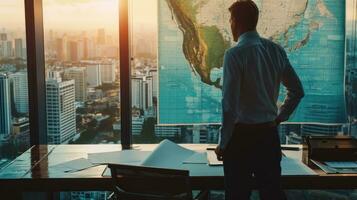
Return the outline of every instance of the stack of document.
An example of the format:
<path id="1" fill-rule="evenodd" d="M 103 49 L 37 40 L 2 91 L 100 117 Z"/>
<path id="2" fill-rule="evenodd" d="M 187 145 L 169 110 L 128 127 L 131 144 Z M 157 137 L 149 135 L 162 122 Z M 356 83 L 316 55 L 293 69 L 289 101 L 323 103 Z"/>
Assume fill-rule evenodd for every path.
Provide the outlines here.
<path id="1" fill-rule="evenodd" d="M 355 161 L 327 161 L 323 162 L 315 160 L 311 160 L 312 162 L 326 173 L 329 174 L 356 174 L 357 172 L 357 162 Z"/>

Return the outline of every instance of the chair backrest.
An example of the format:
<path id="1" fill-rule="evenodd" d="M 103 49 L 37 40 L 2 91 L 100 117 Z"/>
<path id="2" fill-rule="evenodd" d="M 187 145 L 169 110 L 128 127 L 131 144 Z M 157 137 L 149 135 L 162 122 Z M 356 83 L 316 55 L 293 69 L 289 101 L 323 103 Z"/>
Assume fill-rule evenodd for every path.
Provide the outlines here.
<path id="1" fill-rule="evenodd" d="M 108 167 L 110 168 L 114 186 L 114 191 L 117 197 L 128 200 L 132 199 L 139 200 L 192 200 L 192 191 L 189 178 L 189 171 L 185 170 L 179 170 L 155 168 L 139 166 L 109 164 Z"/>

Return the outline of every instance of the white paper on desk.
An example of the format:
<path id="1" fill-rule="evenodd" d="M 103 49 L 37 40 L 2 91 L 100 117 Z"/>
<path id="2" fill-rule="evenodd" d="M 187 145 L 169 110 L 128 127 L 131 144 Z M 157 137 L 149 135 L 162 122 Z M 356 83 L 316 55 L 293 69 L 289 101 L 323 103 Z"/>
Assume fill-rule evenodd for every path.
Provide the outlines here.
<path id="1" fill-rule="evenodd" d="M 183 164 L 207 164 L 208 162 L 207 157 L 207 153 L 205 152 L 195 152 L 195 153 L 190 156 L 190 157 L 183 161 Z"/>
<path id="2" fill-rule="evenodd" d="M 285 157 L 282 157 L 281 165 L 282 171 L 282 175 L 317 175 L 315 172 L 306 165 L 305 164 L 298 160 L 287 157 L 283 156 Z"/>
<path id="3" fill-rule="evenodd" d="M 52 168 L 66 172 L 70 173 L 71 172 L 75 172 L 87 169 L 93 167 L 97 166 L 100 164 L 95 164 L 91 163 L 88 159 L 82 158 L 78 159 L 77 159 L 62 163 L 52 166 Z"/>
<path id="4" fill-rule="evenodd" d="M 124 151 L 105 152 L 88 154 L 88 158 L 92 163 L 99 164 L 135 164 L 140 165 L 148 156 L 151 152 L 147 151 L 131 150 L 122 150 Z"/>
<path id="5" fill-rule="evenodd" d="M 331 161 L 327 162 L 324 162 L 327 166 L 338 169 L 351 169 L 349 168 L 353 169 L 357 168 L 357 162 L 353 161 Z"/>
<path id="6" fill-rule="evenodd" d="M 210 150 L 206 152 L 208 153 L 207 154 L 208 164 L 211 166 L 216 166 L 223 165 L 223 161 L 220 161 L 218 160 L 215 152 L 211 150 Z"/>
<path id="7" fill-rule="evenodd" d="M 143 166 L 146 166 L 163 168 L 180 169 L 180 167 L 185 160 L 192 156 L 192 155 L 196 152 L 182 147 L 168 140 L 163 140 L 157 147 L 142 163 Z"/>

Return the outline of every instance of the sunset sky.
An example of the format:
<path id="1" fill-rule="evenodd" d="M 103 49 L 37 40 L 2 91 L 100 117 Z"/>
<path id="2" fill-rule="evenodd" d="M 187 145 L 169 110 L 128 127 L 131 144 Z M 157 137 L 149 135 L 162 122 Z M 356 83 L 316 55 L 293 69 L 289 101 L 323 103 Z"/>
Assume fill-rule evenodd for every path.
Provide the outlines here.
<path id="1" fill-rule="evenodd" d="M 104 28 L 110 31 L 117 29 L 118 15 L 118 8 L 119 0 L 43 0 L 44 20 L 45 29 L 68 30 L 76 31 L 100 28 Z M 0 28 L 15 29 L 24 27 L 24 9 L 23 0 L 0 0 Z M 132 0 L 132 7 L 135 13 L 133 19 L 134 23 L 147 24 L 153 25 L 156 24 L 157 10 L 157 0 Z"/>
<path id="2" fill-rule="evenodd" d="M 44 22 L 46 30 L 51 29 L 67 31 L 66 30 L 76 31 L 100 28 L 104 28 L 110 31 L 116 31 L 118 18 L 118 4 L 119 0 L 43 0 L 44 14 Z M 0 28 L 13 29 L 24 28 L 24 13 L 23 0 L 0 0 Z M 156 25 L 157 9 L 157 0 L 130 0 L 133 4 L 132 7 L 134 11 L 133 16 L 134 23 L 153 25 Z M 347 0 L 347 18 L 352 20 L 352 7 L 351 0 Z"/>

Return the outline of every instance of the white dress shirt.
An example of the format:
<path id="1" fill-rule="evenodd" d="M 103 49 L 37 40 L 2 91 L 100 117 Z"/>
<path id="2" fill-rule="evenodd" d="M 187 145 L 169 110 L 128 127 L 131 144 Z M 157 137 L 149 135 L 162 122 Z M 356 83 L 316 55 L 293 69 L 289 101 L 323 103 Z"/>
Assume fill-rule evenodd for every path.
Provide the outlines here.
<path id="1" fill-rule="evenodd" d="M 260 37 L 256 31 L 253 31 L 245 33 L 239 37 L 238 44 L 225 52 L 223 68 L 223 80 L 222 119 L 222 124 L 219 145 L 222 150 L 226 147 L 234 131 L 235 123 L 256 124 L 274 121 L 277 118 L 282 121 L 288 120 L 289 117 L 295 109 L 304 95 L 303 87 L 299 78 L 288 60 L 285 50 L 280 46 L 266 39 Z M 281 83 L 286 87 L 287 93 L 285 100 L 278 110 L 277 102 Z"/>

